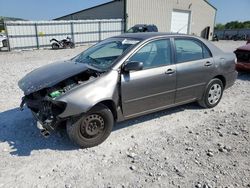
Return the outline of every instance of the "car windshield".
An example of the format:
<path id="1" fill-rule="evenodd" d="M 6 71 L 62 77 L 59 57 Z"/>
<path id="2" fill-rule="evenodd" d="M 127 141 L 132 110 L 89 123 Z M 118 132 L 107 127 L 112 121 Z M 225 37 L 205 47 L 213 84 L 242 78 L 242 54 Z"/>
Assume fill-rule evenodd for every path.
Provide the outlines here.
<path id="1" fill-rule="evenodd" d="M 127 33 L 132 33 L 145 32 L 146 30 L 146 28 L 139 26 L 141 27 L 133 27 L 128 30 Z"/>
<path id="2" fill-rule="evenodd" d="M 118 57 L 119 57 L 127 50 L 135 45 L 140 42 L 140 41 L 132 39 L 118 38 L 112 38 L 105 40 L 88 49 L 73 59 L 77 62 L 81 63 L 85 63 L 98 69 L 102 70 L 106 70 L 110 68 Z"/>

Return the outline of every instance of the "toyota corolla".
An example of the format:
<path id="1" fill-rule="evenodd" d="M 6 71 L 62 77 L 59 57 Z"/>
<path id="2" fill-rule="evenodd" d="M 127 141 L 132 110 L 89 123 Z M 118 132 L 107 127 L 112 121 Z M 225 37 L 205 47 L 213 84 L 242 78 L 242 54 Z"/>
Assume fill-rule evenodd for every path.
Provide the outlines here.
<path id="1" fill-rule="evenodd" d="M 163 33 L 140 33 L 136 34 L 126 34 L 106 39 L 83 52 L 70 60 L 50 64 L 32 71 L 19 81 L 19 86 L 24 92 L 21 107 L 25 105 L 31 110 L 38 123 L 43 126 L 42 132 L 45 136 L 65 124 L 69 136 L 72 141 L 81 147 L 93 147 L 103 142 L 110 134 L 115 123 L 168 108 L 197 101 L 202 107 L 213 108 L 220 102 L 224 90 L 232 86 L 236 79 L 235 63 L 236 59 L 234 53 L 225 53 L 206 40 L 193 36 Z"/>

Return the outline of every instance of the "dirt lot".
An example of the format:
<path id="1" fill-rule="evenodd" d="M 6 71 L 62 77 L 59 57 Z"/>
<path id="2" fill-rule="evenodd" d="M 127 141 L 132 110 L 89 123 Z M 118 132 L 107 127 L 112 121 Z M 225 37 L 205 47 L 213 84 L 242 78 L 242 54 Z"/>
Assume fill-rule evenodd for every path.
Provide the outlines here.
<path id="1" fill-rule="evenodd" d="M 106 142 L 97 147 L 89 149 L 78 149 L 71 144 L 66 134 L 55 134 L 46 139 L 41 136 L 28 109 L 21 112 L 18 108 L 22 94 L 17 85 L 17 81 L 27 73 L 35 68 L 52 62 L 56 60 L 68 59 L 82 51 L 86 47 L 79 47 L 72 50 L 60 50 L 56 51 L 48 50 L 4 53 L 0 53 L 0 74 L 1 78 L 0 109 L 0 187 L 109 187 L 195 187 L 200 188 L 229 187 L 250 187 L 250 74 L 241 74 L 234 86 L 225 92 L 222 101 L 216 108 L 208 110 L 200 108 L 197 104 L 186 105 L 145 116 L 118 124 Z M 226 51 L 231 51 L 244 43 L 227 41 L 214 43 Z"/>

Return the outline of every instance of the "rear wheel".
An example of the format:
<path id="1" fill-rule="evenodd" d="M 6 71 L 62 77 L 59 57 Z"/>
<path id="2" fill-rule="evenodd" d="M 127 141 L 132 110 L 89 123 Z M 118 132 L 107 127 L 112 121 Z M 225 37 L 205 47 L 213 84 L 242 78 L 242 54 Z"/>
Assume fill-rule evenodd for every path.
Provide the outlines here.
<path id="1" fill-rule="evenodd" d="M 93 147 L 98 145 L 104 141 L 110 134 L 112 130 L 114 122 L 113 114 L 112 113 L 106 106 L 102 105 L 98 105 L 91 110 L 81 118 L 73 124 L 70 120 L 67 123 L 67 132 L 71 140 L 82 148 L 84 148 Z"/>
<path id="2" fill-rule="evenodd" d="M 59 45 L 57 43 L 53 43 L 52 45 L 52 49 L 57 50 L 55 49 L 59 49 Z"/>
<path id="3" fill-rule="evenodd" d="M 221 80 L 216 78 L 217 79 L 212 79 L 207 86 L 206 90 L 203 97 L 199 102 L 198 100 L 199 105 L 206 108 L 212 108 L 216 106 L 220 101 L 222 97 L 223 93 L 223 88 L 224 90 L 223 84 Z"/>
<path id="4" fill-rule="evenodd" d="M 8 43 L 7 39 L 5 39 L 1 42 L 3 43 L 3 47 L 8 47 Z"/>

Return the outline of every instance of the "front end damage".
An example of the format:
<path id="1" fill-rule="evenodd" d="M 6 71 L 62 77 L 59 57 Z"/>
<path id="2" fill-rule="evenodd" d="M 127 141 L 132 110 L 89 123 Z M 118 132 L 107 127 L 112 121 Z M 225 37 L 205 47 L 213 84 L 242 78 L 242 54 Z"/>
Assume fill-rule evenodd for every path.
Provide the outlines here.
<path id="1" fill-rule="evenodd" d="M 62 113 L 65 109 L 67 104 L 63 102 L 59 102 L 48 96 L 41 95 L 40 93 L 33 93 L 29 95 L 24 97 L 23 96 L 21 107 L 22 110 L 24 103 L 32 112 L 32 113 L 37 121 L 41 124 L 44 129 L 49 132 L 55 130 L 60 123 L 62 123 L 63 119 L 59 118 L 58 115 Z"/>
<path id="2" fill-rule="evenodd" d="M 22 110 L 25 105 L 31 110 L 39 125 L 43 126 L 41 131 L 42 135 L 46 137 L 50 135 L 50 132 L 54 131 L 61 125 L 68 120 L 68 117 L 59 117 L 59 115 L 63 113 L 67 107 L 67 103 L 62 101 L 56 100 L 61 97 L 68 92 L 75 88 L 96 78 L 102 74 L 99 72 L 94 70 L 88 69 L 88 70 L 76 75 L 59 82 L 53 86 L 47 87 L 44 84 L 44 88 L 26 95 L 22 99 L 20 107 Z"/>

